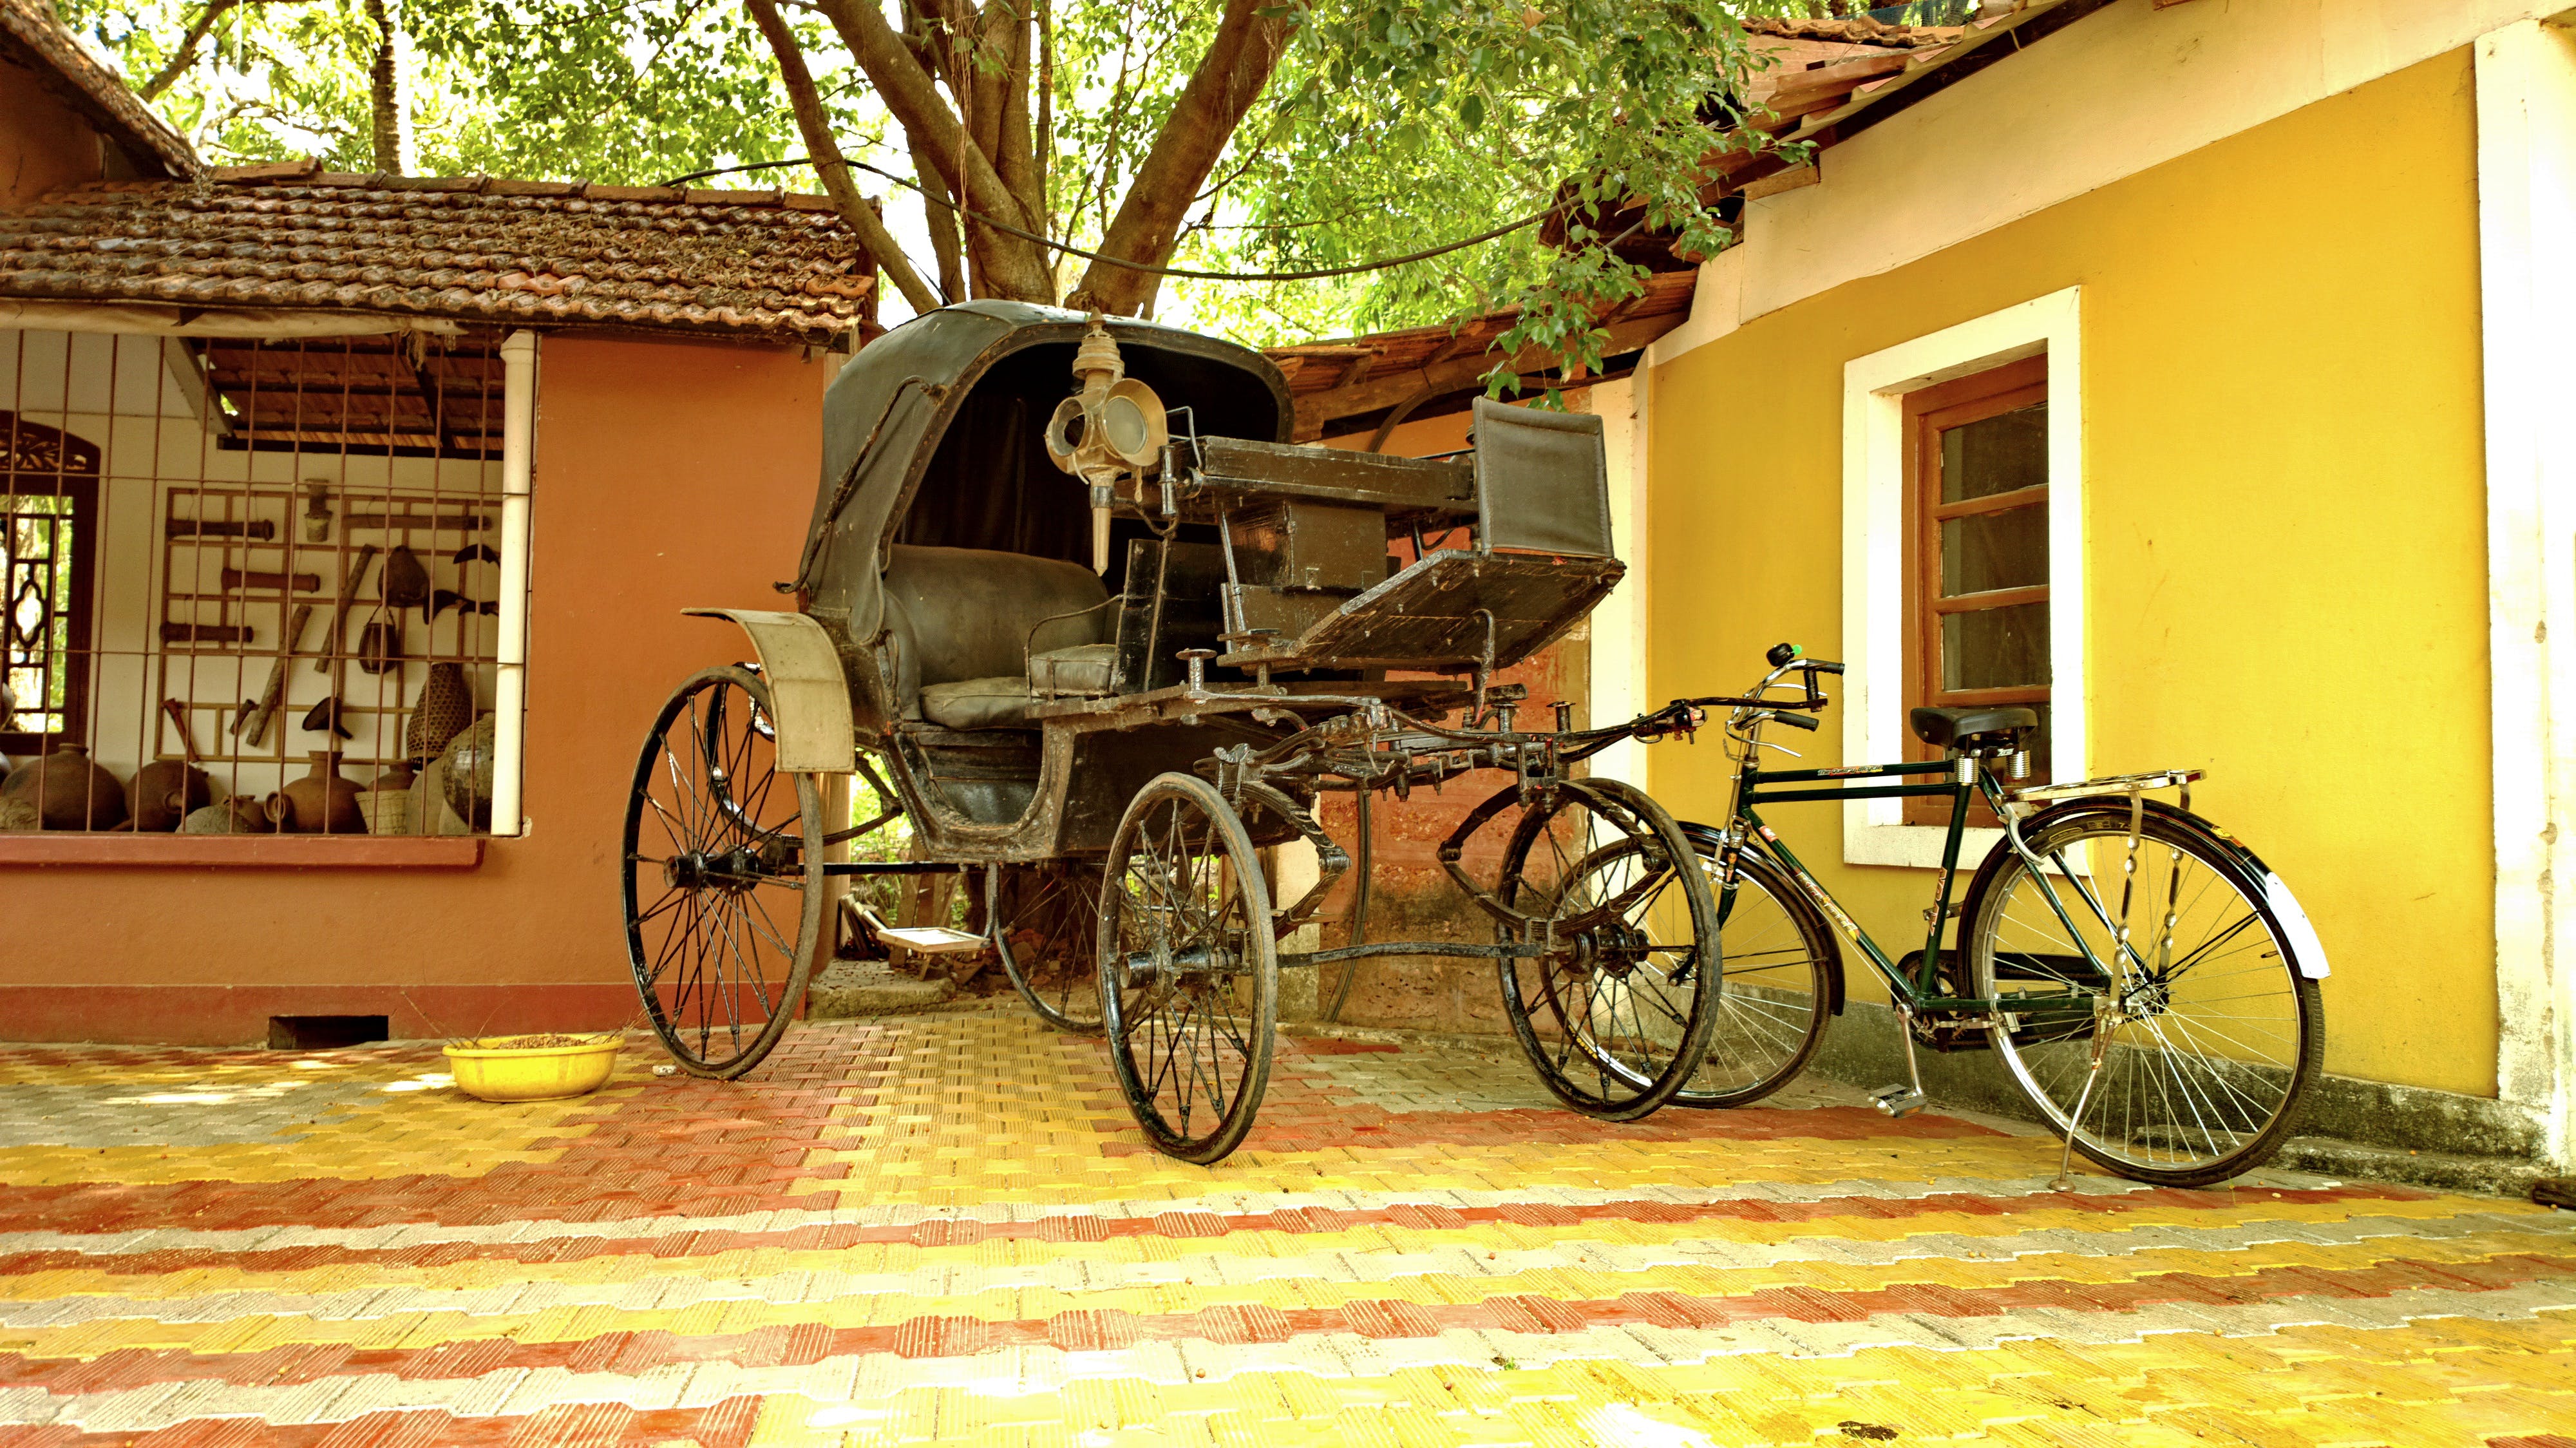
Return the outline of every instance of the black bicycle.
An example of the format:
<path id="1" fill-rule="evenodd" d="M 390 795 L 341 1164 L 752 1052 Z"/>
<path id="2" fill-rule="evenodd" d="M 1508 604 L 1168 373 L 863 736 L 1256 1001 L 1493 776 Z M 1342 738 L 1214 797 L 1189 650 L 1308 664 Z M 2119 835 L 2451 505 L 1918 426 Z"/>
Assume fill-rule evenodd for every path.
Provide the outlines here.
<path id="1" fill-rule="evenodd" d="M 1879 1107 L 1901 1117 L 1925 1105 L 1915 1051 L 1993 1050 L 2046 1123 L 2086 1158 L 2125 1177 L 2169 1186 L 2216 1183 L 2264 1163 L 2291 1129 L 2322 1060 L 2324 948 L 2288 886 L 2237 838 L 2189 810 L 2193 769 L 2030 786 L 2028 744 L 2039 720 L 2028 707 L 1915 708 L 1909 721 L 1917 737 L 1945 752 L 1941 760 L 1778 771 L 1761 767 L 1764 725 L 1815 731 L 1827 700 L 1820 683 L 1843 669 L 1783 643 L 1768 651 L 1769 674 L 1735 705 L 1726 727 L 1739 761 L 1733 810 L 1724 828 L 1686 827 L 1716 890 L 1725 947 L 1723 993 L 1705 1057 L 1675 1102 L 1706 1107 L 1745 1105 L 1780 1089 L 1811 1060 L 1843 991 L 1837 930 L 1886 981 L 1905 1036 L 1910 1081 L 1874 1094 Z M 1892 960 L 1760 817 L 1764 804 L 1899 797 L 1947 798 L 1951 815 L 1923 948 Z M 1970 805 L 1982 799 L 2004 830 L 1952 904 Z"/>

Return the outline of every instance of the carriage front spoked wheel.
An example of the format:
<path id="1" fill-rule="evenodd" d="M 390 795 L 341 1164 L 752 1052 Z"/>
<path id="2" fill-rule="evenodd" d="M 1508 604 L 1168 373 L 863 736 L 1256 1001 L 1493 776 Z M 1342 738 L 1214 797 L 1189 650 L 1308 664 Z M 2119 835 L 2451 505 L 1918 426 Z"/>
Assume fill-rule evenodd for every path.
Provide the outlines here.
<path id="1" fill-rule="evenodd" d="M 2008 849 L 1999 849 L 1970 885 L 1961 927 L 1972 995 L 1997 998 L 2006 1027 L 1993 1033 L 1994 1051 L 2046 1121 L 2088 1159 L 2120 1175 L 2160 1185 L 2192 1186 L 2221 1181 L 2264 1163 L 2295 1123 L 2297 1106 L 2322 1067 L 2322 1002 L 2317 982 L 2300 974 L 2296 942 L 2237 853 L 2190 821 L 2146 812 L 2134 834 L 2128 808 L 2080 809 L 2035 824 L 2026 842 L 2051 868 L 2036 873 Z"/>
<path id="2" fill-rule="evenodd" d="M 650 1023 L 678 1064 L 694 1075 L 733 1079 L 756 1067 L 777 1043 L 804 997 L 824 925 L 823 799 L 816 775 L 778 770 L 769 691 L 763 680 L 741 667 L 718 667 L 693 675 L 664 704 L 639 758 L 624 820 L 622 886 L 630 964 Z"/>
<path id="3" fill-rule="evenodd" d="M 1526 809 L 1510 838 L 1496 894 L 1502 903 L 1535 923 L 1498 927 L 1498 942 L 1539 952 L 1499 963 L 1505 1009 L 1515 1034 L 1550 1092 L 1575 1110 L 1609 1120 L 1636 1120 L 1663 1106 L 1688 1082 L 1707 1045 L 1720 995 L 1719 923 L 1709 881 L 1679 824 L 1643 793 L 1613 779 L 1558 783 L 1552 798 Z"/>
<path id="4" fill-rule="evenodd" d="M 1095 863 L 1049 861 L 1031 865 L 993 865 L 987 875 L 987 919 L 997 957 L 1013 986 L 1041 1019 L 1055 1028 L 1079 1034 L 1100 1034 L 1104 1025 L 1096 961 L 1101 870 Z"/>
<path id="5" fill-rule="evenodd" d="M 1165 773 L 1145 785 L 1123 815 L 1105 865 L 1096 960 L 1106 1030 L 1115 1072 L 1137 1122 L 1158 1151 L 1186 1161 L 1208 1165 L 1232 1153 L 1248 1133 L 1266 1088 L 1275 1022 L 1278 965 L 1268 890 L 1250 837 L 1239 815 L 1212 785 L 1193 775 Z"/>

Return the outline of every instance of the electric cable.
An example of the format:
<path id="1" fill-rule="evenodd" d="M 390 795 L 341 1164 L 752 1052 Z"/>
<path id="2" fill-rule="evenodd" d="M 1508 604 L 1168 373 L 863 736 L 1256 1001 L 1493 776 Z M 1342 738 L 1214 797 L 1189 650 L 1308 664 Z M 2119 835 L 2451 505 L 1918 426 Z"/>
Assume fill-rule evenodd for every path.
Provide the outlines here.
<path id="1" fill-rule="evenodd" d="M 869 172 L 921 195 L 925 201 L 999 232 L 1057 251 L 1122 270 L 1181 279 L 1244 282 L 1277 282 L 1318 280 L 1377 271 L 1431 259 L 1488 242 L 1538 224 L 1571 204 L 1564 201 L 1478 235 L 1408 254 L 1336 267 L 1280 272 L 1227 272 L 1156 266 L 1117 258 L 1038 235 L 937 196 L 912 179 L 869 164 L 844 158 L 844 166 Z M 811 157 L 709 169 L 661 182 L 666 188 L 715 176 L 814 164 Z"/>

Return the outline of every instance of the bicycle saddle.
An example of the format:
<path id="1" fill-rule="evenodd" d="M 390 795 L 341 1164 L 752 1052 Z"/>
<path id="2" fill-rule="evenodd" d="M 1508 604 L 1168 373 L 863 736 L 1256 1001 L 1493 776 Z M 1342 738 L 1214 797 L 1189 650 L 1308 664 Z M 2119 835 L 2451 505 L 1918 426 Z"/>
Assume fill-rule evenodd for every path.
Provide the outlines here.
<path id="1" fill-rule="evenodd" d="M 1910 710 L 1910 724 L 1917 737 L 1928 745 L 1945 748 L 1978 736 L 2035 729 L 2039 721 L 2035 710 L 2025 706 L 1980 706 L 1972 707 L 1920 707 Z"/>

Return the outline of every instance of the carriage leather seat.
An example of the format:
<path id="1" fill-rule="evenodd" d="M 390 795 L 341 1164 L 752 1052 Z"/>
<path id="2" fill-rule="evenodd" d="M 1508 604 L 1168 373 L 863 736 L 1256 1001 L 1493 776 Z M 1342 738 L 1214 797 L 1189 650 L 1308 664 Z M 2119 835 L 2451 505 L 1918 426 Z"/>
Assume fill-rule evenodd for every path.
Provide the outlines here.
<path id="1" fill-rule="evenodd" d="M 1925 744 L 1945 748 L 1975 737 L 2034 729 L 2039 725 L 2036 711 L 2026 706 L 1974 706 L 1966 707 L 1916 707 L 1909 712 L 1912 730 Z"/>
<path id="2" fill-rule="evenodd" d="M 893 633 L 897 696 L 902 716 L 957 730 L 1035 727 L 1026 712 L 1037 696 L 1105 691 L 1114 653 L 1115 612 L 1102 579 L 1079 564 L 1007 552 L 892 544 L 884 577 L 887 624 Z M 1029 634 L 1044 621 L 1032 658 Z M 1031 670 L 1042 687 L 1033 692 Z"/>

